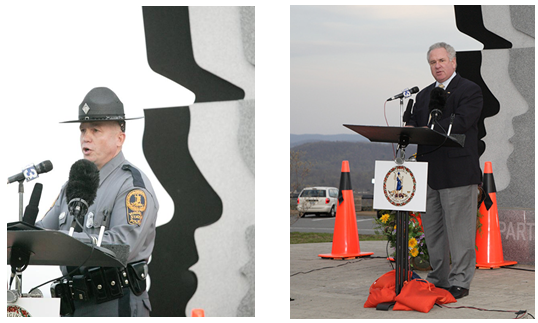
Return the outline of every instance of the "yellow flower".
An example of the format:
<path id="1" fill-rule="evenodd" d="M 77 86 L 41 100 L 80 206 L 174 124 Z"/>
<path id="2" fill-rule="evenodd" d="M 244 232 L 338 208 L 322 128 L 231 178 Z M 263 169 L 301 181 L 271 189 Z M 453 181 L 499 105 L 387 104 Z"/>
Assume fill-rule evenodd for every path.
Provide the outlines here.
<path id="1" fill-rule="evenodd" d="M 410 255 L 413 257 L 416 257 L 419 253 L 419 252 L 418 248 L 414 248 L 410 251 Z"/>
<path id="2" fill-rule="evenodd" d="M 381 216 L 381 220 L 384 224 L 385 223 L 389 220 L 390 215 L 389 214 L 385 214 Z"/>
<path id="3" fill-rule="evenodd" d="M 411 238 L 409 241 L 408 246 L 409 244 L 409 248 L 415 248 L 417 245 L 417 240 L 415 238 Z"/>

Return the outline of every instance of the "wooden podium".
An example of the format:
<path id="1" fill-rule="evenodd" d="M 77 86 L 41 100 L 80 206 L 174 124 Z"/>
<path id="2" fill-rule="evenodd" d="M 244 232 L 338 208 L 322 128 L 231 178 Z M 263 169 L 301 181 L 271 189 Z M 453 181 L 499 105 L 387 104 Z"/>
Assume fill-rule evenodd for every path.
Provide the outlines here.
<path id="1" fill-rule="evenodd" d="M 448 136 L 427 128 L 403 127 L 393 127 L 350 125 L 343 124 L 344 126 L 364 136 L 372 142 L 396 143 L 399 145 L 396 159 L 389 171 L 379 171 L 377 167 L 383 164 L 376 160 L 376 177 L 374 193 L 374 208 L 376 208 L 376 199 L 389 200 L 389 203 L 384 203 L 382 209 L 393 210 L 397 211 L 396 248 L 396 284 L 395 291 L 398 296 L 409 275 L 408 248 L 408 238 L 409 211 L 426 211 L 427 163 L 405 160 L 405 148 L 410 144 L 428 145 L 435 147 L 463 147 L 465 140 L 465 135 L 456 135 Z M 426 164 L 426 169 L 420 169 L 421 176 L 415 176 L 407 166 L 412 164 Z M 382 303 L 377 306 L 377 310 L 389 310 L 393 303 Z M 404 183 L 414 182 L 416 184 L 414 188 L 404 189 Z M 424 195 L 417 198 L 422 199 L 419 204 L 415 204 L 418 194 Z M 379 190 L 377 185 L 383 185 L 383 191 Z M 382 175 L 380 179 L 376 178 L 378 173 Z M 417 185 L 421 187 L 420 192 L 416 189 Z"/>

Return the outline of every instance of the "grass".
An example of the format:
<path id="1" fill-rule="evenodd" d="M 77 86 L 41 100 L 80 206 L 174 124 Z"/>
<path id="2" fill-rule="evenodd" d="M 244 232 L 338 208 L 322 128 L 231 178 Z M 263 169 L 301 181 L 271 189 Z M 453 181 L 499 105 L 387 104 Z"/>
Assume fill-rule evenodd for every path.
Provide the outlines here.
<path id="1" fill-rule="evenodd" d="M 315 243 L 332 242 L 333 238 L 333 233 L 312 233 L 294 232 L 290 232 L 290 244 Z M 360 241 L 379 241 L 386 240 L 386 237 L 382 235 L 360 235 Z"/>

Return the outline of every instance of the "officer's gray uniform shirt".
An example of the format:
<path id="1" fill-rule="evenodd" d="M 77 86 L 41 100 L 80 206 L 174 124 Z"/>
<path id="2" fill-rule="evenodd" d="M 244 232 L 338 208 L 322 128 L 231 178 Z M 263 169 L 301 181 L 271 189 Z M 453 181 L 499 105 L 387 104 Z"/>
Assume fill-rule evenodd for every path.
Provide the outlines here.
<path id="1" fill-rule="evenodd" d="M 74 233 L 73 237 L 83 240 L 87 240 L 86 232 L 97 239 L 101 226 L 104 222 L 106 227 L 102 244 L 126 244 L 130 246 L 129 256 L 127 263 L 143 260 L 148 260 L 154 247 L 156 220 L 159 205 L 151 184 L 147 177 L 128 162 L 121 152 L 105 165 L 100 171 L 100 182 L 95 201 L 89 208 L 84 220 L 83 227 L 84 232 Z M 65 193 L 66 184 L 64 184 L 58 197 L 53 206 L 41 221 L 37 222 L 35 226 L 56 230 L 69 231 L 73 219 L 69 213 Z"/>

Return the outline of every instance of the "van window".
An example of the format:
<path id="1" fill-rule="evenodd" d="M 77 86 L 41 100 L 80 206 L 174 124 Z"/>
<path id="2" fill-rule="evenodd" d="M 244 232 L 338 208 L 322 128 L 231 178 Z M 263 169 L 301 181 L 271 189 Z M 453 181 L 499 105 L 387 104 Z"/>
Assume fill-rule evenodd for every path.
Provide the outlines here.
<path id="1" fill-rule="evenodd" d="M 305 190 L 301 193 L 301 197 L 326 197 L 326 191 L 324 190 Z"/>
<path id="2" fill-rule="evenodd" d="M 339 197 L 338 196 L 338 190 L 332 189 L 330 189 L 329 192 L 329 196 L 333 198 Z"/>

